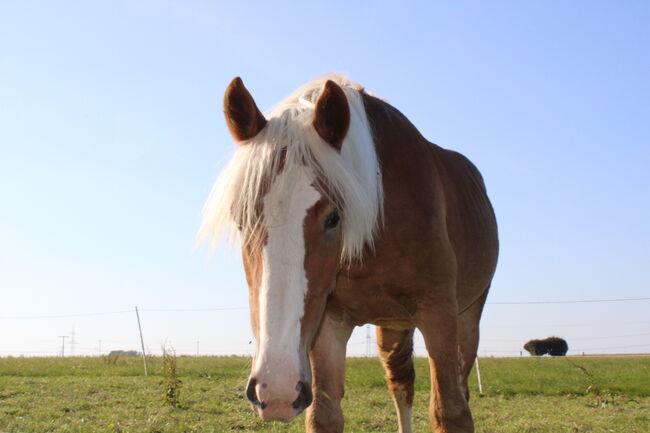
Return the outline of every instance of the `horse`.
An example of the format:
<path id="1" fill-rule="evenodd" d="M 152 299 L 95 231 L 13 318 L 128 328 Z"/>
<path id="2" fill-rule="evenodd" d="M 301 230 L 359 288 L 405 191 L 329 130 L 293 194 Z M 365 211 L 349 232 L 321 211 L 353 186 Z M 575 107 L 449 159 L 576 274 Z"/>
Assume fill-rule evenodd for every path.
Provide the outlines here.
<path id="1" fill-rule="evenodd" d="M 276 106 L 266 118 L 239 77 L 234 78 L 225 91 L 223 107 L 227 126 L 236 144 L 233 157 L 215 183 L 206 202 L 199 235 L 215 246 L 224 233 L 240 244 L 249 294 L 250 317 L 256 348 L 246 392 L 255 412 L 264 420 L 290 420 L 307 408 L 305 423 L 307 432 L 343 432 L 344 422 L 342 410 L 347 342 L 355 326 L 374 323 L 380 360 L 385 368 L 388 388 L 395 405 L 400 433 L 412 432 L 411 416 L 414 392 L 413 330 L 422 331 L 431 371 L 430 419 L 435 433 L 474 432 L 469 405 L 468 377 L 476 356 L 479 338 L 479 321 L 496 266 L 498 251 L 497 223 L 481 174 L 465 156 L 428 142 L 399 110 L 342 76 L 329 75 L 308 82 Z"/>

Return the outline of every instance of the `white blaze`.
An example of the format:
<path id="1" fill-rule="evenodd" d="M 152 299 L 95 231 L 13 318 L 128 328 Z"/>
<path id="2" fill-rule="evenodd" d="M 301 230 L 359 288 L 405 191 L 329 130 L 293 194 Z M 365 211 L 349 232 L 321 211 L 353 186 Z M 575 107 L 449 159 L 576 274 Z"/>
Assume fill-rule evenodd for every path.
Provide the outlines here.
<path id="1" fill-rule="evenodd" d="M 308 210 L 320 199 L 320 194 L 311 184 L 304 168 L 299 168 L 289 173 L 282 172 L 277 176 L 264 200 L 264 224 L 268 234 L 267 242 L 262 252 L 263 270 L 261 285 L 259 292 L 259 323 L 260 327 L 258 352 L 256 356 L 255 366 L 256 373 L 269 373 L 268 368 L 272 366 L 279 367 L 278 375 L 282 375 L 283 370 L 295 375 L 299 368 L 300 321 L 304 314 L 304 301 L 307 288 L 307 279 L 304 266 L 305 251 L 304 234 L 304 220 Z"/>

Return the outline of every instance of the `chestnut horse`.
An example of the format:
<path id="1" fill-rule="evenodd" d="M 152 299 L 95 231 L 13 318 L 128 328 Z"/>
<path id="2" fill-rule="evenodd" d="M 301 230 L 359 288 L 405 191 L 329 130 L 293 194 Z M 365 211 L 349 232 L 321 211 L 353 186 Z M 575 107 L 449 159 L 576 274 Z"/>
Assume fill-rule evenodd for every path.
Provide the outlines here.
<path id="1" fill-rule="evenodd" d="M 239 78 L 233 79 L 226 91 L 223 103 L 227 125 L 238 145 L 233 158 L 217 181 L 206 204 L 200 235 L 211 239 L 213 246 L 225 229 L 240 240 L 249 291 L 251 323 L 257 346 L 246 394 L 255 410 L 265 420 L 290 420 L 307 407 L 306 426 L 308 432 L 343 432 L 342 406 L 346 345 L 354 326 L 376 324 L 379 353 L 397 411 L 400 433 L 410 432 L 414 390 L 413 339 L 415 327 L 422 332 L 428 352 L 431 376 L 430 418 L 435 432 L 474 432 L 467 382 L 478 348 L 479 321 L 497 261 L 498 245 L 495 217 L 480 173 L 466 157 L 428 142 L 398 110 L 342 77 L 329 75 L 306 84 L 278 105 L 266 119 Z"/>

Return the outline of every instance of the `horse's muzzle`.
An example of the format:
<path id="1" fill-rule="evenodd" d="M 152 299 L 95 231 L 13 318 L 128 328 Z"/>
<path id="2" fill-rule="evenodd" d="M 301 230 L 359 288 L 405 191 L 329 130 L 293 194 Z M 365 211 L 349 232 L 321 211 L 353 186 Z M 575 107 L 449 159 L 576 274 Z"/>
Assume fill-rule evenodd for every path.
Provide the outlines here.
<path id="1" fill-rule="evenodd" d="M 285 392 L 279 393 L 275 390 L 269 389 L 266 383 L 258 383 L 257 378 L 250 378 L 248 384 L 246 392 L 247 397 L 258 414 L 265 420 L 276 420 L 289 421 L 299 414 L 312 403 L 313 398 L 310 384 L 304 381 L 298 381 L 293 392 L 289 393 Z"/>

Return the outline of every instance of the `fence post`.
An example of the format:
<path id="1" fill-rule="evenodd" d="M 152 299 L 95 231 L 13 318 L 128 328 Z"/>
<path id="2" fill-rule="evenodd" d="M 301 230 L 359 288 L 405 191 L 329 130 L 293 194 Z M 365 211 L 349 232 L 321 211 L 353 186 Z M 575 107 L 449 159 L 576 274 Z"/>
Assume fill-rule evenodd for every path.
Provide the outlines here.
<path id="1" fill-rule="evenodd" d="M 482 380 L 481 377 L 479 361 L 479 357 L 477 353 L 477 355 L 475 361 L 478 382 L 479 394 L 483 394 Z"/>
<path id="2" fill-rule="evenodd" d="M 142 355 L 144 367 L 144 372 L 145 376 L 148 376 L 147 360 L 146 359 L 145 349 L 142 332 L 141 328 L 141 324 L 138 309 L 136 305 L 135 309 L 138 325 L 140 337 L 142 351 Z"/>

